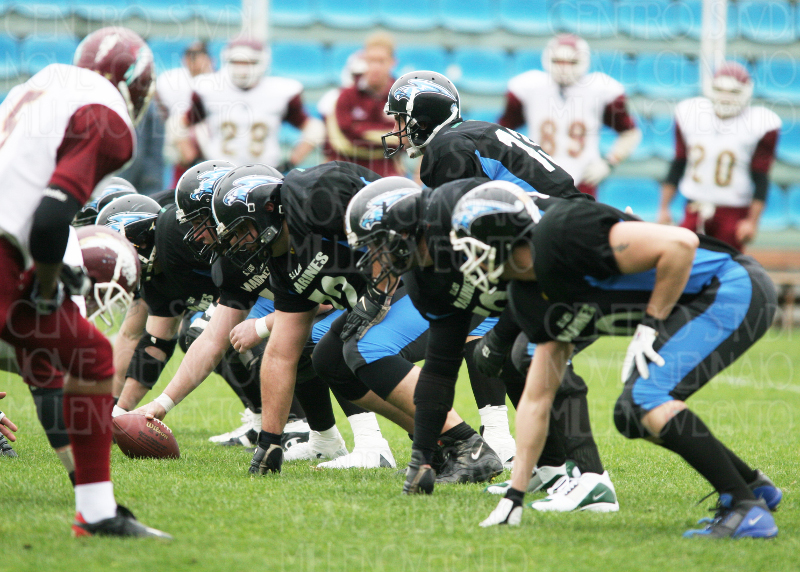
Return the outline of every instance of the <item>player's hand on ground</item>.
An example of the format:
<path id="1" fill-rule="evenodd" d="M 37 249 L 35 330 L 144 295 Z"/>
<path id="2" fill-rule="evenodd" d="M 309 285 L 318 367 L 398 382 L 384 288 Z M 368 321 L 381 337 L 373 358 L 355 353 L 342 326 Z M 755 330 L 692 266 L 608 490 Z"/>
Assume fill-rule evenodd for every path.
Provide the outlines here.
<path id="1" fill-rule="evenodd" d="M 659 367 L 664 365 L 665 361 L 653 348 L 653 344 L 658 336 L 658 331 L 652 327 L 648 326 L 644 324 L 640 324 L 637 328 L 627 351 L 623 364 L 621 380 L 624 384 L 630 377 L 634 370 L 634 366 L 638 370 L 638 374 L 644 379 L 648 379 L 650 375 L 648 361 L 655 363 Z"/>
<path id="2" fill-rule="evenodd" d="M 250 319 L 242 322 L 233 328 L 230 334 L 230 340 L 233 347 L 238 353 L 243 353 L 257 346 L 263 339 L 257 334 L 255 326 L 256 319 Z"/>
<path id="3" fill-rule="evenodd" d="M 5 414 L 0 411 L 0 433 L 12 442 L 16 440 L 16 438 L 13 434 L 13 432 L 17 432 L 18 428 Z M 6 392 L 0 392 L 0 399 L 2 399 L 6 396 Z"/>
<path id="4" fill-rule="evenodd" d="M 748 219 L 744 219 L 738 222 L 735 233 L 736 235 L 736 239 L 743 244 L 746 244 L 752 241 L 755 237 L 757 230 L 757 225 Z"/>
<path id="5" fill-rule="evenodd" d="M 143 406 L 138 408 L 131 412 L 136 414 L 145 415 L 149 419 L 156 419 L 163 420 L 166 415 L 166 410 L 161 404 L 155 401 L 153 401 Z"/>
<path id="6" fill-rule="evenodd" d="M 340 335 L 340 339 L 345 342 L 355 335 L 357 340 L 361 340 L 371 327 L 381 322 L 390 308 L 390 297 L 383 293 L 369 287 L 366 292 L 357 302 L 355 308 L 348 313 L 345 324 Z"/>
<path id="7" fill-rule="evenodd" d="M 673 223 L 671 215 L 668 209 L 659 209 L 657 217 L 657 224 L 671 225 Z"/>

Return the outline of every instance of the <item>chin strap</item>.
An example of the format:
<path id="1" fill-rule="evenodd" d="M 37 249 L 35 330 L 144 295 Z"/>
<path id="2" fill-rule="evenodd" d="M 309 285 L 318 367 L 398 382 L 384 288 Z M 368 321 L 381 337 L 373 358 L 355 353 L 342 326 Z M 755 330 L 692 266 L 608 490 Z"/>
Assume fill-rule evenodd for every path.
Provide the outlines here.
<path id="1" fill-rule="evenodd" d="M 424 148 L 428 145 L 435 135 L 444 127 L 459 119 L 459 109 L 456 107 L 451 113 L 449 117 L 443 122 L 433 129 L 431 133 L 421 145 L 415 145 L 409 136 L 408 138 L 409 146 L 407 152 L 410 158 L 414 159 L 421 156 L 424 152 Z"/>

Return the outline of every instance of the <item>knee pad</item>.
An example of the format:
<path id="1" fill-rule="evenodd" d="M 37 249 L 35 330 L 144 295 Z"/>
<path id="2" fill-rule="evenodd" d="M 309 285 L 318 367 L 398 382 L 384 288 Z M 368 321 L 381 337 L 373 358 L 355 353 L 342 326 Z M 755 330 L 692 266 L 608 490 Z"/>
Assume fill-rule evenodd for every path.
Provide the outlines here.
<path id="1" fill-rule="evenodd" d="M 52 448 L 56 449 L 64 447 L 70 444 L 69 438 L 66 429 L 63 411 L 63 388 L 54 388 L 29 387 L 36 407 L 37 416 L 46 434 L 48 440 Z"/>
<path id="2" fill-rule="evenodd" d="M 532 348 L 533 344 L 530 344 L 527 337 L 524 333 L 520 333 L 513 344 L 510 354 L 511 363 L 518 372 L 526 377 L 532 357 Z"/>
<path id="3" fill-rule="evenodd" d="M 333 327 L 326 333 L 314 349 L 311 358 L 313 369 L 319 377 L 346 399 L 352 401 L 362 399 L 370 390 L 358 379 L 345 362 L 342 351 L 342 345 L 339 339 L 338 332 Z"/>
<path id="4" fill-rule="evenodd" d="M 622 435 L 629 439 L 636 439 L 648 437 L 649 434 L 641 422 L 641 418 L 645 412 L 634 403 L 632 397 L 632 391 L 626 388 L 616 402 L 614 412 L 614 422 L 617 429 Z"/>
<path id="5" fill-rule="evenodd" d="M 156 384 L 166 364 L 173 354 L 177 343 L 177 339 L 167 340 L 160 339 L 153 336 L 145 331 L 135 349 L 125 377 L 131 377 L 144 386 L 150 389 Z M 166 354 L 166 359 L 162 361 L 150 355 L 145 349 L 153 347 L 162 351 Z"/>
<path id="6" fill-rule="evenodd" d="M 455 394 L 455 380 L 442 376 L 426 372 L 422 372 L 417 383 L 414 394 L 414 403 L 418 408 L 429 409 L 440 411 L 449 411 L 452 407 Z"/>

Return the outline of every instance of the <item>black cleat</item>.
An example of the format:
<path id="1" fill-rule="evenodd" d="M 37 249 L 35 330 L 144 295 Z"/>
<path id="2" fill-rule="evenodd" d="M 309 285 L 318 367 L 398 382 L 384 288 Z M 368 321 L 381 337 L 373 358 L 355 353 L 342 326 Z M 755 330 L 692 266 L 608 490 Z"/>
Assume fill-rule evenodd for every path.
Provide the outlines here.
<path id="1" fill-rule="evenodd" d="M 436 474 L 433 468 L 425 462 L 422 452 L 412 448 L 411 459 L 406 470 L 406 477 L 403 488 L 403 494 L 432 494 L 436 478 Z"/>
<path id="2" fill-rule="evenodd" d="M 102 520 L 96 523 L 86 523 L 81 514 L 77 513 L 72 526 L 73 537 L 97 536 L 138 537 L 151 537 L 171 540 L 172 536 L 159 530 L 145 526 L 137 520 L 130 510 L 117 504 L 117 513 L 114 517 Z"/>
<path id="3" fill-rule="evenodd" d="M 503 472 L 503 464 L 499 457 L 488 445 L 478 433 L 468 439 L 457 441 L 443 437 L 440 439 L 446 448 L 446 462 L 436 479 L 436 483 L 475 483 L 486 482 Z"/>
<path id="4" fill-rule="evenodd" d="M 18 455 L 13 449 L 6 437 L 0 434 L 0 456 L 4 456 L 12 458 L 18 457 Z"/>
<path id="5" fill-rule="evenodd" d="M 263 475 L 269 473 L 280 473 L 283 460 L 283 450 L 280 445 L 273 444 L 266 450 L 259 446 L 255 451 L 250 465 L 249 472 L 252 475 Z"/>
<path id="6" fill-rule="evenodd" d="M 310 435 L 308 431 L 304 432 L 283 432 L 281 438 L 281 446 L 285 452 L 290 449 L 290 448 L 299 444 L 308 442 Z"/>

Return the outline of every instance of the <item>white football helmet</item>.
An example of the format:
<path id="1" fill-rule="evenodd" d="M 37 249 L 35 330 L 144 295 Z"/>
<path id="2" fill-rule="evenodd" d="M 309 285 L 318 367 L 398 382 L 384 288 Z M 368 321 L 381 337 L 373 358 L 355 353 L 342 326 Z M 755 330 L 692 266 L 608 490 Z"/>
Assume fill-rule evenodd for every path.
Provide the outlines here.
<path id="1" fill-rule="evenodd" d="M 749 73 L 744 66 L 736 62 L 729 61 L 724 63 L 715 73 L 711 86 L 711 92 L 708 97 L 712 102 L 716 115 L 721 118 L 727 118 L 739 115 L 750 102 L 753 91 L 753 82 Z"/>
<path id="2" fill-rule="evenodd" d="M 589 68 L 590 60 L 590 52 L 588 44 L 584 39 L 572 34 L 560 34 L 551 39 L 546 46 L 542 56 L 543 69 L 548 72 L 556 83 L 562 86 L 572 85 L 585 75 Z"/>
<path id="3" fill-rule="evenodd" d="M 270 62 L 270 53 L 263 43 L 255 40 L 245 39 L 234 39 L 228 43 L 221 55 L 223 70 L 229 77 L 234 85 L 241 89 L 246 90 L 255 87 L 267 72 Z"/>

